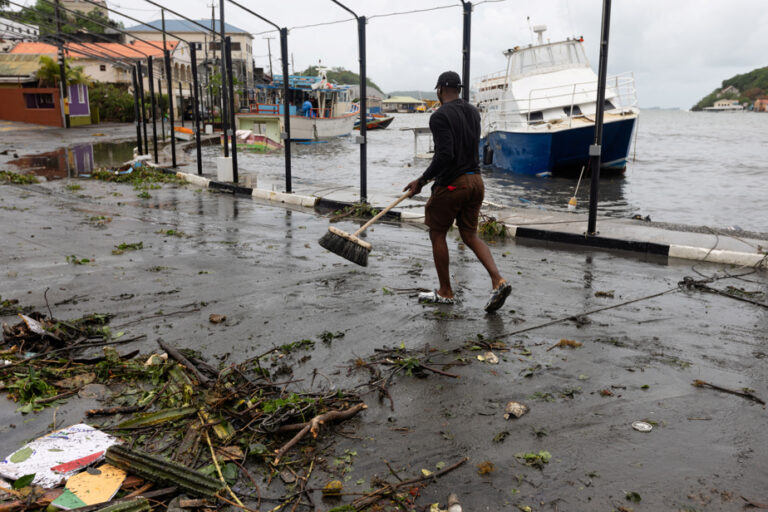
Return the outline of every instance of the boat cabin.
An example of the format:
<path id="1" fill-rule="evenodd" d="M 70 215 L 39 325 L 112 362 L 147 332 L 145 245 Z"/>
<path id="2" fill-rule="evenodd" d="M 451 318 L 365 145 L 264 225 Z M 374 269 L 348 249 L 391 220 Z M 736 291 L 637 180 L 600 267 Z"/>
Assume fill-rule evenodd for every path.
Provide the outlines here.
<path id="1" fill-rule="evenodd" d="M 517 46 L 503 52 L 507 59 L 506 70 L 481 78 L 474 86 L 474 102 L 484 117 L 484 130 L 493 128 L 518 130 L 538 129 L 537 126 L 544 125 L 549 129 L 558 124 L 572 125 L 574 119 L 591 118 L 596 113 L 597 75 L 591 68 L 584 49 L 582 36 L 552 43 L 543 41 L 544 25 L 533 27 L 539 37 L 538 44 L 531 44 L 525 47 Z M 632 74 L 625 74 L 607 78 L 605 111 L 619 114 L 637 104 Z"/>

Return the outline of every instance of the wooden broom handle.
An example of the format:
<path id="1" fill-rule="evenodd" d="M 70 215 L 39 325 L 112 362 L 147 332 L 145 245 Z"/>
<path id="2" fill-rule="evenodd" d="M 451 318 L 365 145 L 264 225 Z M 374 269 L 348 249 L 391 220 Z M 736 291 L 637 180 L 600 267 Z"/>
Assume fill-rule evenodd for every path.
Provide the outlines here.
<path id="1" fill-rule="evenodd" d="M 353 236 L 357 236 L 365 230 L 371 225 L 378 220 L 393 208 L 401 202 L 410 196 L 410 190 L 409 190 L 396 200 L 380 212 L 366 223 L 363 226 L 353 233 Z"/>

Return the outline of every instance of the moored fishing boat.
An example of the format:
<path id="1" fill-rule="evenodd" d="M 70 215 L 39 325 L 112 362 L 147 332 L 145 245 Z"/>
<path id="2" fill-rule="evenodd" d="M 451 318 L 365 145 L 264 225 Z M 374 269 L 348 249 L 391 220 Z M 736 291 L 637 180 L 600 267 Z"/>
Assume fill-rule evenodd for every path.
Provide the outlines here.
<path id="1" fill-rule="evenodd" d="M 367 130 L 380 129 L 384 129 L 388 127 L 392 122 L 394 120 L 394 116 L 390 116 L 383 114 L 369 113 L 367 117 L 367 122 L 366 126 Z M 360 127 L 360 121 L 358 117 L 354 124 L 354 129 L 359 131 Z"/>
<path id="2" fill-rule="evenodd" d="M 577 174 L 589 161 L 588 150 L 594 139 L 594 117 L 596 112 L 597 76 L 590 66 L 583 48 L 583 38 L 573 38 L 553 43 L 544 43 L 543 36 L 546 26 L 537 26 L 533 29 L 538 35 L 538 43 L 506 50 L 507 65 L 505 70 L 482 78 L 475 84 L 473 101 L 481 113 L 481 132 L 480 157 L 483 163 L 511 172 L 536 175 Z M 628 73 L 607 78 L 601 161 L 601 170 L 624 172 L 632 135 L 639 113 L 632 74 Z"/>
<path id="3" fill-rule="evenodd" d="M 327 81 L 325 70 L 321 68 L 320 75 L 316 77 L 292 75 L 288 77 L 289 92 L 290 140 L 300 141 L 329 139 L 350 134 L 358 114 L 350 98 L 351 92 L 349 86 L 337 86 Z M 256 133 L 262 133 L 274 141 L 280 140 L 280 134 L 285 131 L 283 124 L 284 107 L 283 102 L 283 77 L 277 74 L 271 83 L 257 85 L 257 99 L 250 104 L 248 112 L 236 113 L 236 128 L 242 130 L 250 130 Z M 312 104 L 312 108 L 302 108 L 308 102 Z"/>

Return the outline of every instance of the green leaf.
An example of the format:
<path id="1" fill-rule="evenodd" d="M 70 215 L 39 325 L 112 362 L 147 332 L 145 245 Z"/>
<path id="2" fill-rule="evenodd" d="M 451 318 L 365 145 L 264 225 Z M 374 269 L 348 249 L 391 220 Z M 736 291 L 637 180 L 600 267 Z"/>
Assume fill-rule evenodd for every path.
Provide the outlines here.
<path id="1" fill-rule="evenodd" d="M 29 474 L 21 477 L 13 482 L 12 489 L 20 489 L 26 487 L 31 484 L 35 477 L 35 474 Z"/>
<path id="2" fill-rule="evenodd" d="M 193 407 L 185 407 L 187 408 L 167 409 L 147 414 L 140 415 L 117 425 L 116 429 L 122 429 L 137 428 L 156 425 L 171 421 L 177 420 L 193 414 L 198 410 Z"/>
<path id="3" fill-rule="evenodd" d="M 635 503 L 639 503 L 642 499 L 639 493 L 632 491 L 634 492 L 630 492 L 626 493 L 626 499 L 631 502 Z"/>

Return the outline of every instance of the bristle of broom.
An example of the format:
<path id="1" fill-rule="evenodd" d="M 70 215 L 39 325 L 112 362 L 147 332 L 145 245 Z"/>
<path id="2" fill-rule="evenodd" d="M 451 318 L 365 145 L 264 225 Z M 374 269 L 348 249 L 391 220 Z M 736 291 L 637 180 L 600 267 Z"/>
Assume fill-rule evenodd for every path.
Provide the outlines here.
<path id="1" fill-rule="evenodd" d="M 325 235 L 319 239 L 319 245 L 328 250 L 348 260 L 361 266 L 367 266 L 368 256 L 370 248 L 361 246 L 357 243 L 329 230 Z"/>

